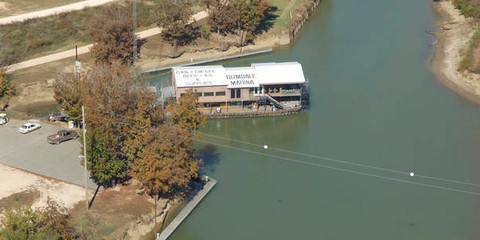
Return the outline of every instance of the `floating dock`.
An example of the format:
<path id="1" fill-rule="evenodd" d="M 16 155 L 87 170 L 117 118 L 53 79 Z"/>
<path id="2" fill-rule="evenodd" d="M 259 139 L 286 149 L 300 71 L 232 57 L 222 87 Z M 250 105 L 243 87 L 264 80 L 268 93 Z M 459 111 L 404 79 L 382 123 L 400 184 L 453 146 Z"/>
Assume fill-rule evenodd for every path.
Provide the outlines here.
<path id="1" fill-rule="evenodd" d="M 296 107 L 287 110 L 267 111 L 262 111 L 258 112 L 254 111 L 243 112 L 225 113 L 204 113 L 205 116 L 210 119 L 218 119 L 239 118 L 245 118 L 260 117 L 264 117 L 281 116 L 297 114 L 303 110 L 303 107 Z"/>
<path id="2" fill-rule="evenodd" d="M 210 191 L 215 186 L 217 182 L 215 179 L 209 178 L 209 179 L 200 191 L 199 191 L 188 199 L 186 204 L 180 212 L 166 228 L 157 236 L 156 240 L 166 240 L 178 227 L 187 217 L 194 209 L 200 202 Z"/>

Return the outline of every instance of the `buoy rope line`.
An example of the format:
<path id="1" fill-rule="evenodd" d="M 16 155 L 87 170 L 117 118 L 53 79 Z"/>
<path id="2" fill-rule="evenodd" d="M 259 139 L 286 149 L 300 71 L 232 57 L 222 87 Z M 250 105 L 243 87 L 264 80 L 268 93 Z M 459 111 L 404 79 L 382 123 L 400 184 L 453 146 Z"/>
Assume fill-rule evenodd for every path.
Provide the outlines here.
<path id="1" fill-rule="evenodd" d="M 247 149 L 211 142 L 209 141 L 196 139 L 196 141 L 205 143 L 219 146 L 245 152 L 252 153 L 269 157 L 280 159 L 287 161 L 293 162 L 319 167 L 350 173 L 372 177 L 384 179 L 399 182 L 412 184 L 422 186 L 444 190 L 480 196 L 480 193 L 453 188 L 424 183 L 400 179 L 384 176 L 353 170 L 325 165 L 322 164 L 309 162 L 291 158 L 275 155 L 273 154 L 263 153 Z"/>
<path id="2" fill-rule="evenodd" d="M 283 152 L 313 158 L 319 159 L 332 162 L 362 167 L 372 169 L 388 172 L 399 174 L 404 174 L 417 177 L 422 178 L 433 180 L 441 181 L 478 187 L 480 187 L 480 184 L 473 183 L 462 181 L 450 179 L 436 177 L 418 174 L 413 172 L 408 172 L 391 169 L 369 165 L 365 164 L 357 163 L 321 156 L 298 152 L 280 148 L 272 147 L 269 146 L 266 148 L 281 152 Z M 268 145 L 262 145 L 243 141 L 225 137 L 214 135 L 203 133 L 200 133 L 204 136 L 212 137 L 224 140 L 230 140 L 230 141 L 247 145 L 264 148 Z"/>
<path id="3" fill-rule="evenodd" d="M 427 187 L 473 195 L 480 196 L 480 192 L 476 192 L 447 187 L 431 184 L 406 180 L 390 177 L 369 173 L 337 167 L 316 163 L 314 163 L 272 154 L 259 152 L 243 148 L 235 147 L 223 144 L 208 141 L 196 138 L 193 139 L 196 141 L 241 151 L 260 155 L 280 159 L 286 161 L 298 163 L 318 167 L 350 173 L 393 181 Z M 477 184 L 460 181 L 427 176 L 421 175 L 417 175 L 412 172 L 409 173 L 395 170 L 368 165 L 349 162 L 330 158 L 306 154 L 288 150 L 272 147 L 271 149 L 305 156 L 309 156 L 330 161 L 348 164 L 390 172 L 402 174 L 407 174 L 412 177 L 415 176 L 430 179 L 475 186 L 480 186 L 480 184 Z M 219 136 L 203 133 L 200 134 L 203 136 L 208 136 L 231 141 L 262 148 L 266 150 L 271 147 L 265 145 L 261 145 Z M 172 133 L 166 133 L 169 135 Z"/>
<path id="4" fill-rule="evenodd" d="M 353 170 L 325 165 L 322 164 L 309 162 L 291 158 L 275 155 L 273 154 L 263 153 L 247 149 L 216 143 L 204 140 L 196 139 L 196 141 L 232 149 L 245 152 L 252 153 L 268 157 L 270 157 L 292 162 L 319 167 L 350 173 L 377 178 L 416 185 L 433 188 L 450 191 L 467 194 L 475 195 L 480 196 L 480 192 L 476 192 L 447 187 L 431 184 L 412 181 L 395 178 L 374 174 Z"/>

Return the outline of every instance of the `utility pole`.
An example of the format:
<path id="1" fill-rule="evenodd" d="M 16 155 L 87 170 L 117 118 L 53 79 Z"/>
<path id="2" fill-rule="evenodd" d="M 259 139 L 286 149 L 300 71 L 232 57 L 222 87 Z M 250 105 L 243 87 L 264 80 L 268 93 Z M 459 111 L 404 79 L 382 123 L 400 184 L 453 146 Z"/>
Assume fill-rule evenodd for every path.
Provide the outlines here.
<path id="1" fill-rule="evenodd" d="M 137 43 L 136 28 L 137 23 L 136 8 L 136 0 L 133 0 L 133 15 L 132 13 L 133 19 L 133 31 L 134 35 L 133 48 L 133 64 L 134 66 L 137 60 Z"/>
<path id="2" fill-rule="evenodd" d="M 87 162 L 86 143 L 86 128 L 85 119 L 84 106 L 82 106 L 82 119 L 83 137 L 83 147 L 84 153 L 83 157 L 84 161 L 84 169 L 85 187 L 85 196 L 86 208 L 87 212 L 89 210 L 88 195 L 87 176 Z"/>
<path id="3" fill-rule="evenodd" d="M 77 79 L 78 81 L 80 80 L 81 68 L 81 63 L 78 59 L 78 55 L 77 44 L 75 47 L 75 67 L 77 75 Z"/>

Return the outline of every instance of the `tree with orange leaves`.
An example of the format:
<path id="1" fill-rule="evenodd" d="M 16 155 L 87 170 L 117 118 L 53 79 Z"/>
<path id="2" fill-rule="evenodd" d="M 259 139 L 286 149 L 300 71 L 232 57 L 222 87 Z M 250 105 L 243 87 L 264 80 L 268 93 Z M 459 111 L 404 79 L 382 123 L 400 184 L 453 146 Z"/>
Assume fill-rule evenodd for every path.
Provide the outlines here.
<path id="1" fill-rule="evenodd" d="M 192 90 L 188 90 L 177 102 L 173 107 L 172 118 L 171 118 L 174 125 L 187 130 L 195 134 L 198 132 L 198 129 L 204 126 L 206 122 L 206 116 L 197 109 L 202 106 L 198 101 L 198 96 L 196 92 Z"/>
<path id="2" fill-rule="evenodd" d="M 194 156 L 193 141 L 191 133 L 187 130 L 175 126 L 161 125 L 150 130 L 147 135 L 145 148 L 138 159 L 132 163 L 131 175 L 136 179 L 140 181 L 143 187 L 150 196 L 154 198 L 155 202 L 155 219 L 156 217 L 156 204 L 159 194 L 170 194 L 177 190 L 185 189 L 189 184 L 191 179 L 197 177 L 198 171 L 199 161 L 195 160 Z"/>
<path id="3" fill-rule="evenodd" d="M 134 29 L 133 20 L 128 9 L 114 4 L 113 6 L 101 9 L 92 19 L 89 25 L 89 35 L 94 44 L 90 51 L 92 54 L 96 62 L 110 63 L 114 61 L 120 61 L 126 65 L 132 65 L 134 62 L 134 50 L 134 38 L 138 38 L 135 34 Z M 137 54 L 139 53 L 141 46 L 146 42 L 139 38 L 136 43 Z"/>

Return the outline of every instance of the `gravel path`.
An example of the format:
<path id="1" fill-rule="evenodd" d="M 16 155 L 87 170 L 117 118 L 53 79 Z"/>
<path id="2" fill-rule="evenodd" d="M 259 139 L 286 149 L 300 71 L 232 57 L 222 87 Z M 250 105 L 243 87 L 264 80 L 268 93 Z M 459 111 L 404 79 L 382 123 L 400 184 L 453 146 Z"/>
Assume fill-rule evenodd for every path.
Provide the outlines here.
<path id="1" fill-rule="evenodd" d="M 61 52 L 41 57 L 14 64 L 8 66 L 8 73 L 13 72 L 17 70 L 23 69 L 39 65 L 46 63 L 55 61 L 75 56 L 75 49 L 72 49 Z M 160 28 L 153 28 L 137 33 L 141 39 L 153 36 L 161 33 L 162 29 Z M 193 16 L 194 21 L 198 21 L 208 16 L 208 14 L 206 11 L 202 11 L 197 13 Z M 78 55 L 84 54 L 89 52 L 93 44 L 90 44 L 85 46 L 78 48 Z"/>
<path id="2" fill-rule="evenodd" d="M 4 25 L 9 24 L 16 22 L 22 22 L 29 19 L 39 18 L 57 14 L 62 13 L 83 9 L 89 7 L 93 7 L 105 4 L 111 2 L 118 0 L 87 0 L 76 3 L 70 4 L 58 7 L 43 10 L 34 12 L 27 13 L 19 15 L 2 18 L 0 18 L 0 25 Z"/>

